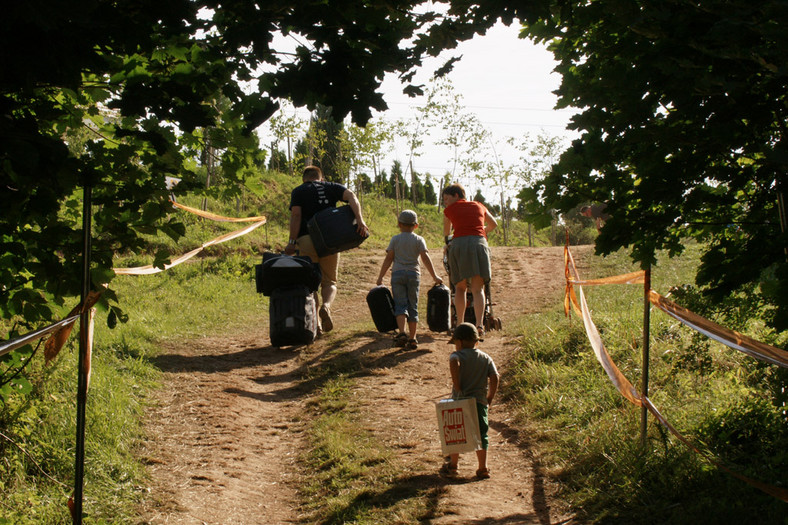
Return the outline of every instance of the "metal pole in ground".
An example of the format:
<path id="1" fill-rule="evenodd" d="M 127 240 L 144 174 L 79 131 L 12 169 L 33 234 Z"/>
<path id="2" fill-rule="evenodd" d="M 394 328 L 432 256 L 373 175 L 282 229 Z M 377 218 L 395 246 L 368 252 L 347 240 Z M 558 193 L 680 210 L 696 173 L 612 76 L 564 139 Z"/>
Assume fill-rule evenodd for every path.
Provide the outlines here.
<path id="1" fill-rule="evenodd" d="M 651 287 L 650 283 L 651 279 L 651 268 L 649 264 L 645 271 L 644 286 L 644 310 L 643 333 L 642 370 L 642 395 L 645 399 L 648 395 L 649 371 L 650 335 L 650 307 L 649 294 Z M 645 447 L 647 440 L 647 428 L 648 410 L 644 403 L 641 408 L 641 446 Z"/>
<path id="2" fill-rule="evenodd" d="M 91 220 L 92 187 L 86 183 L 83 194 L 83 268 L 81 302 L 82 308 L 80 321 L 77 404 L 76 428 L 75 469 L 73 503 L 73 522 L 77 525 L 82 525 L 82 510 L 84 467 L 85 421 L 87 390 L 87 371 L 85 367 L 87 362 L 88 342 L 89 308 L 85 308 L 90 290 Z"/>

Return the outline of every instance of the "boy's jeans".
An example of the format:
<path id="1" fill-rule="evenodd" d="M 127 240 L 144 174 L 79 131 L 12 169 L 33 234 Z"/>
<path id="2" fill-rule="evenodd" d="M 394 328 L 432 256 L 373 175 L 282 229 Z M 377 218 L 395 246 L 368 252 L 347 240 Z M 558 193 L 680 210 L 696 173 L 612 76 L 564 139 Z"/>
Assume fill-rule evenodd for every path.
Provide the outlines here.
<path id="1" fill-rule="evenodd" d="M 394 310 L 395 316 L 400 315 L 407 314 L 408 318 L 408 322 L 418 322 L 418 296 L 420 281 L 420 273 L 409 270 L 399 270 L 392 273 L 391 280 L 392 293 L 395 307 Z"/>

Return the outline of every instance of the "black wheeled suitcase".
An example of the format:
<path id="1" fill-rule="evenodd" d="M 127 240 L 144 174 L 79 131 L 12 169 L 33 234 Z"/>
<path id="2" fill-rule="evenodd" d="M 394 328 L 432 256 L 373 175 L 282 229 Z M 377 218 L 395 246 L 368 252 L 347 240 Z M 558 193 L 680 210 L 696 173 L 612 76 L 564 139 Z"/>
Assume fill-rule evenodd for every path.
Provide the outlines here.
<path id="1" fill-rule="evenodd" d="M 308 256 L 295 256 L 266 252 L 263 256 L 262 264 L 256 265 L 255 269 L 256 291 L 270 297 L 273 290 L 278 287 L 300 284 L 306 285 L 312 291 L 317 290 L 322 277 L 319 265 L 313 263 Z"/>
<path id="2" fill-rule="evenodd" d="M 308 230 L 317 254 L 321 257 L 358 247 L 366 238 L 358 234 L 355 216 L 350 206 L 343 206 L 336 208 L 327 208 L 315 214 L 307 223 Z"/>
<path id="3" fill-rule="evenodd" d="M 430 330 L 437 332 L 446 332 L 450 330 L 450 312 L 451 294 L 449 288 L 442 284 L 431 287 L 427 294 L 427 323 Z"/>
<path id="4" fill-rule="evenodd" d="M 394 304 L 393 297 L 390 290 L 385 286 L 376 286 L 367 294 L 366 299 L 371 314 L 377 330 L 380 332 L 389 332 L 397 329 L 396 318 L 394 314 Z"/>
<path id="5" fill-rule="evenodd" d="M 285 346 L 309 344 L 313 342 L 317 336 L 318 322 L 317 308 L 313 292 L 306 285 L 295 285 L 274 288 L 271 292 L 269 306 L 269 325 L 271 344 L 278 347 Z"/>

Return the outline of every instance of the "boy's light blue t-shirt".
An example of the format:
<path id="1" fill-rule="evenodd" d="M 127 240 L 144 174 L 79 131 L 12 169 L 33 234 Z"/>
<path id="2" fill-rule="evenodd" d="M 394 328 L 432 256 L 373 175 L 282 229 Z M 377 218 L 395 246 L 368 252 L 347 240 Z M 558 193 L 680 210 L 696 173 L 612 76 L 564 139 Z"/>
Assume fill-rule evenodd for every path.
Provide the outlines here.
<path id="1" fill-rule="evenodd" d="M 392 238 L 386 251 L 393 251 L 394 255 L 392 271 L 405 270 L 413 271 L 420 273 L 419 257 L 422 252 L 427 251 L 426 241 L 420 236 L 412 232 L 403 232 L 392 237 Z"/>

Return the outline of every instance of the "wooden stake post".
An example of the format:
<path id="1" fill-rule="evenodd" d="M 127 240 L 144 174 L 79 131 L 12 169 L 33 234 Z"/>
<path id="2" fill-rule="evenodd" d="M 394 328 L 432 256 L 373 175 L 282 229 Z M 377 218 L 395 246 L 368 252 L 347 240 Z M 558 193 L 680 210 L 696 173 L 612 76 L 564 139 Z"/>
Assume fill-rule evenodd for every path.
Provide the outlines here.
<path id="1" fill-rule="evenodd" d="M 644 313 L 643 330 L 642 375 L 642 395 L 644 398 L 648 396 L 649 370 L 650 334 L 650 307 L 649 294 L 651 287 L 650 283 L 651 277 L 651 269 L 650 266 L 645 269 L 644 288 Z M 646 406 L 642 404 L 641 411 L 641 446 L 645 447 L 647 440 L 647 423 L 648 411 Z"/>
<path id="2" fill-rule="evenodd" d="M 91 224 L 92 194 L 91 187 L 86 184 L 84 188 L 83 205 L 83 267 L 81 300 L 82 308 L 80 320 L 77 403 L 75 461 L 75 470 L 72 517 L 76 525 L 82 525 L 82 510 L 84 467 L 86 396 L 87 398 L 87 372 L 86 368 L 88 350 L 88 333 L 90 309 L 85 307 L 90 290 L 91 238 Z"/>

